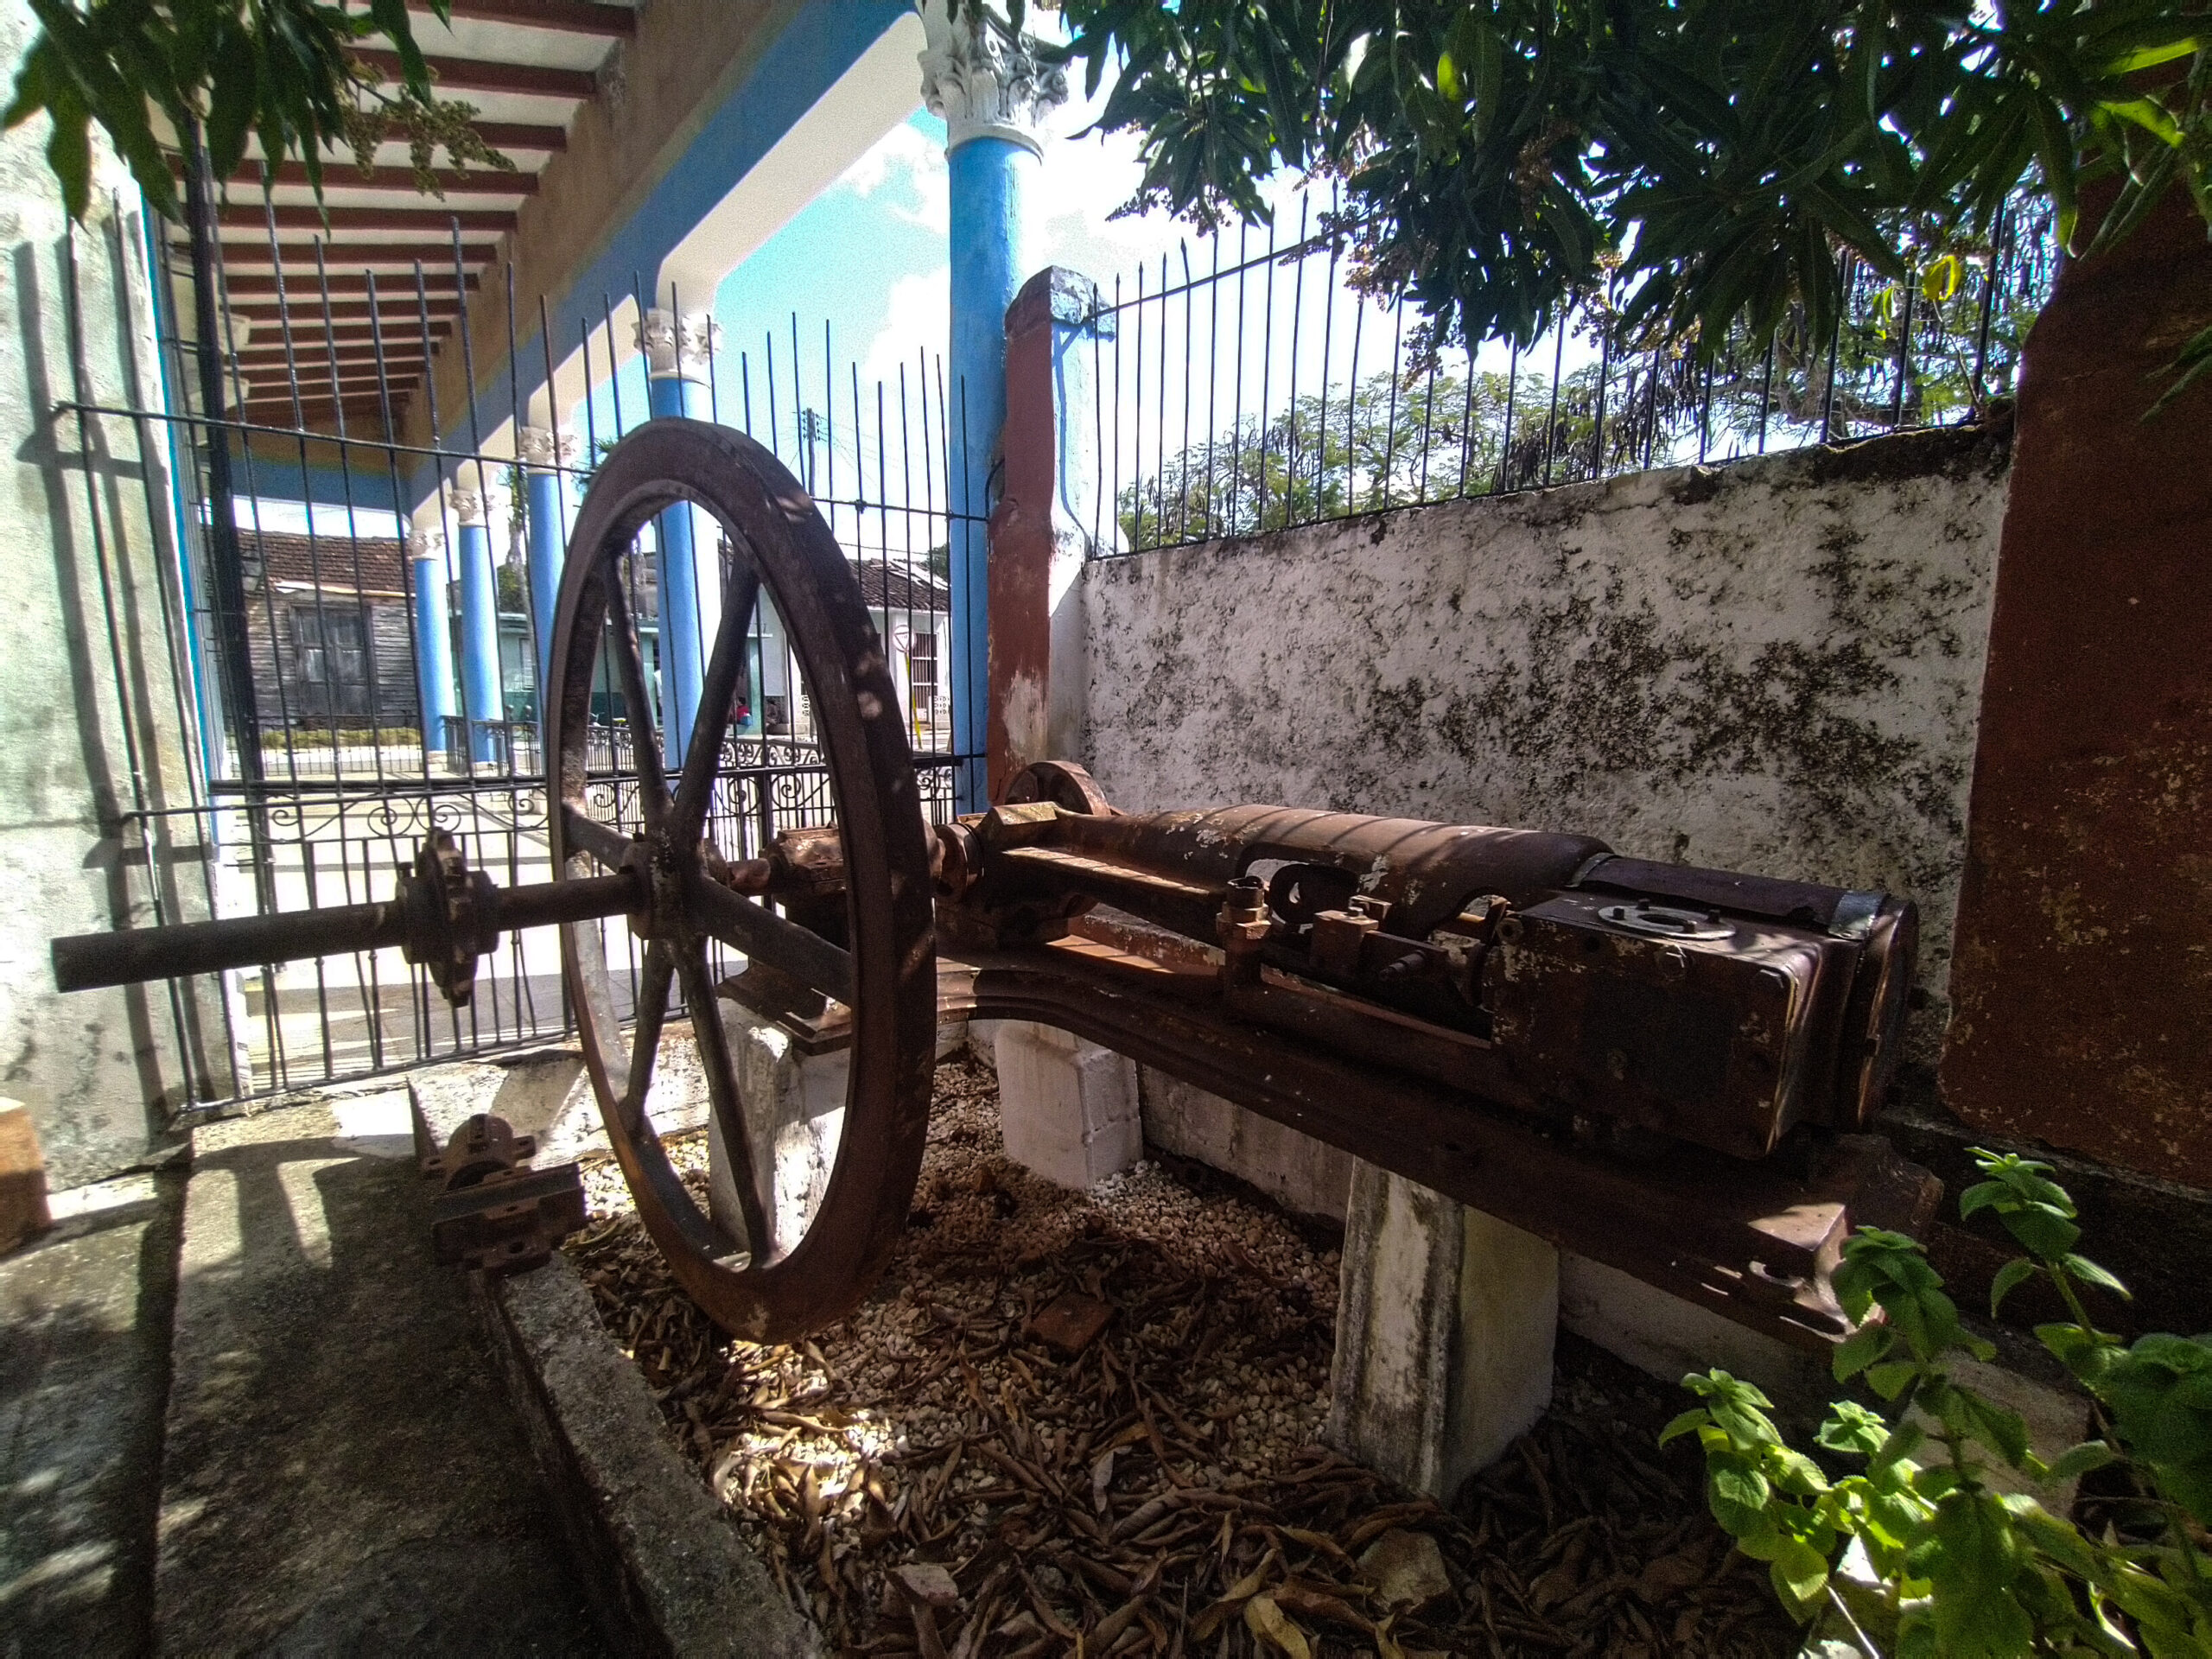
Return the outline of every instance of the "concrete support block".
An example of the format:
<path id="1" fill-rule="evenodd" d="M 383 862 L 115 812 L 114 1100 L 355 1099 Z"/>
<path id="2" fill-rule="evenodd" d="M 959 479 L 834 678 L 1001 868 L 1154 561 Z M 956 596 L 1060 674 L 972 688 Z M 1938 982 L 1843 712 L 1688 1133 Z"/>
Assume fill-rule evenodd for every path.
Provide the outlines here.
<path id="1" fill-rule="evenodd" d="M 1249 1183 L 1289 1211 L 1344 1224 L 1356 1158 L 1352 1154 L 1151 1067 L 1138 1067 L 1144 1137 L 1154 1147 L 1170 1154 L 1192 1159 Z"/>
<path id="2" fill-rule="evenodd" d="M 0 1254 L 45 1230 L 50 1225 L 44 1166 L 30 1113 L 21 1102 L 0 1097 Z"/>
<path id="3" fill-rule="evenodd" d="M 1326 1439 L 1339 1449 L 1403 1485 L 1448 1501 L 1463 1481 L 1493 1461 L 1539 1418 L 1549 1402 L 1559 1296 L 1559 1252 L 1540 1238 L 1361 1161 L 1351 1177 L 1342 1270 L 1342 1290 Z"/>
<path id="4" fill-rule="evenodd" d="M 846 1107 L 850 1062 L 849 1050 L 804 1055 L 788 1032 L 726 1001 L 721 1007 L 734 1065 L 761 1205 L 774 1233 L 766 1253 L 772 1258 L 797 1244 L 825 1192 L 836 1157 Z M 709 1210 L 718 1225 L 734 1238 L 745 1238 L 742 1213 L 721 1128 L 709 1111 Z"/>
<path id="5" fill-rule="evenodd" d="M 995 1043 L 1002 1130 L 1007 1155 L 1056 1185 L 1081 1190 L 1141 1160 L 1144 1148 L 1136 1065 L 1132 1060 L 1056 1028 L 1024 1021 L 1007 1021 L 1000 1027 Z"/>

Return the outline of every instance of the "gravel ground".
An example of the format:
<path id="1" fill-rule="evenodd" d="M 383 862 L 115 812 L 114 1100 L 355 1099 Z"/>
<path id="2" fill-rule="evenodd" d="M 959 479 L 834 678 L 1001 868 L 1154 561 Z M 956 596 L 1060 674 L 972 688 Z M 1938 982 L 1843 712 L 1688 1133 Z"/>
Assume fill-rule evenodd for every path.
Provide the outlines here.
<path id="1" fill-rule="evenodd" d="M 1703 1511 L 1695 1451 L 1653 1444 L 1681 1397 L 1563 1334 L 1554 1410 L 1447 1509 L 1402 1492 L 1320 1446 L 1338 1285 L 1336 1242 L 1211 1173 L 1147 1163 L 1082 1194 L 1051 1187 L 1003 1157 L 991 1072 L 962 1056 L 941 1065 L 928 1151 L 906 1239 L 870 1300 L 815 1340 L 779 1348 L 728 1341 L 677 1291 L 636 1222 L 611 1165 L 586 1172 L 594 1224 L 568 1246 L 612 1331 L 645 1374 L 681 1444 L 793 1597 L 842 1652 L 951 1654 L 963 1659 L 1068 1653 L 1375 1655 L 1468 1654 L 1775 1655 L 1794 1650 L 1796 1630 Z M 1072 1354 L 1039 1336 L 1031 1321 L 1069 1296 L 1109 1315 L 1102 1332 Z M 671 1146 L 685 1178 L 703 1187 L 704 1136 Z"/>

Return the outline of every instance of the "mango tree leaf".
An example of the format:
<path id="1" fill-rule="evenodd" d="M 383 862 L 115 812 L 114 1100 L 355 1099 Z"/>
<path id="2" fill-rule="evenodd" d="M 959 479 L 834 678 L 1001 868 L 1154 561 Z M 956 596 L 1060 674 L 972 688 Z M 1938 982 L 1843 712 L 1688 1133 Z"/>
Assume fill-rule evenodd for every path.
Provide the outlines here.
<path id="1" fill-rule="evenodd" d="M 2003 1300 L 2012 1291 L 2042 1270 L 2037 1263 L 2027 1258 L 2014 1258 L 2005 1264 L 1993 1278 L 1990 1298 L 1990 1311 L 1993 1318 L 1997 1316 Z"/>

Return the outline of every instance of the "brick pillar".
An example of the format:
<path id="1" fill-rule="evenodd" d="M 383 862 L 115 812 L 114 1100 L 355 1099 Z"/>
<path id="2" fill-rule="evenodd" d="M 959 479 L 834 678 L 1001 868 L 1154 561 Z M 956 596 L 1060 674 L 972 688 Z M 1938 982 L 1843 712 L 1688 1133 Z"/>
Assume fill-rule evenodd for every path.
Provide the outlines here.
<path id="1" fill-rule="evenodd" d="M 2202 384 L 2154 420 L 2143 417 L 2162 385 L 2154 372 L 2212 317 L 2212 244 L 2178 190 L 2151 220 L 2111 253 L 2069 264 L 2027 343 L 1987 658 L 1951 989 L 1955 1007 L 1940 1070 L 1944 1100 L 1970 1126 L 2050 1144 L 2172 1180 L 2212 1185 L 2212 859 L 2205 841 L 2212 805 L 2212 384 Z"/>
<path id="2" fill-rule="evenodd" d="M 988 787 L 995 802 L 1009 778 L 1036 759 L 1078 759 L 1081 742 L 1080 624 L 1077 583 L 1095 537 L 1111 534 L 1111 504 L 1101 501 L 1093 372 L 1099 341 L 1112 339 L 1113 318 L 1100 315 L 1098 289 L 1087 277 L 1050 267 L 1030 278 L 1007 312 L 1007 416 L 1004 432 L 1004 490 L 989 523 Z"/>

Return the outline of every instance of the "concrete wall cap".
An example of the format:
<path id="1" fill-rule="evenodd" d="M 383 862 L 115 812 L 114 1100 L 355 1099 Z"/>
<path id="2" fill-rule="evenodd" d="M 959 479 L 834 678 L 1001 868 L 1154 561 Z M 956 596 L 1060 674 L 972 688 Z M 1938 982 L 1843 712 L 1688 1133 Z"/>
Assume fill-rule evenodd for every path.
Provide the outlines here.
<path id="1" fill-rule="evenodd" d="M 1103 299 L 1099 285 L 1084 274 L 1065 267 L 1048 266 L 1032 276 L 1024 284 L 1006 313 L 1006 329 L 1009 339 L 1048 321 L 1058 325 L 1091 325 L 1104 339 L 1115 336 L 1111 313 L 1102 315 Z"/>

